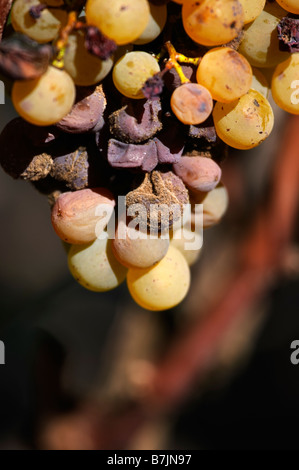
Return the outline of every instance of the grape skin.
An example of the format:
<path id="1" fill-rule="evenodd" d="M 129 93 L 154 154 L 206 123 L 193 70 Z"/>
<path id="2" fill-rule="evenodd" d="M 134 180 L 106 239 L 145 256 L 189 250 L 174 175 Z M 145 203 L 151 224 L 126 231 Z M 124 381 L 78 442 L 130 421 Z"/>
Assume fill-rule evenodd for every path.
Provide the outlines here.
<path id="1" fill-rule="evenodd" d="M 299 68 L 299 53 L 295 53 L 290 56 L 290 58 L 277 66 L 273 75 L 271 87 L 272 95 L 274 100 L 280 108 L 292 114 L 299 115 L 299 76 L 298 72 Z"/>
<path id="2" fill-rule="evenodd" d="M 166 254 L 169 247 L 169 240 L 160 238 L 150 239 L 149 235 L 144 233 L 146 238 L 141 238 L 137 236 L 141 234 L 136 229 L 128 227 L 123 221 L 120 221 L 115 234 L 115 238 L 112 242 L 112 246 L 113 252 L 117 259 L 123 264 L 128 267 L 148 268 L 152 266 L 162 259 Z M 122 238 L 122 231 L 125 234 L 125 238 Z"/>
<path id="3" fill-rule="evenodd" d="M 128 98 L 139 99 L 144 99 L 144 96 L 141 90 L 147 79 L 160 71 L 159 65 L 155 58 L 148 53 L 141 51 L 134 51 L 126 54 L 118 60 L 113 69 L 113 82 L 118 91 Z"/>
<path id="4" fill-rule="evenodd" d="M 248 93 L 235 102 L 229 103 L 216 103 L 213 113 L 214 124 L 216 129 L 217 135 L 227 144 L 234 148 L 245 150 L 255 147 L 262 143 L 269 135 L 273 129 L 274 117 L 272 109 L 267 99 L 256 90 L 251 89 Z"/>
<path id="5" fill-rule="evenodd" d="M 244 37 L 238 50 L 240 54 L 244 55 L 251 65 L 255 67 L 268 68 L 274 67 L 276 65 L 289 57 L 288 53 L 279 50 L 279 41 L 277 35 L 277 25 L 282 18 L 287 15 L 287 12 L 280 7 L 277 3 L 267 3 L 264 10 L 261 13 L 253 22 L 245 27 Z"/>
<path id="6" fill-rule="evenodd" d="M 250 88 L 254 89 L 261 93 L 264 97 L 268 98 L 270 89 L 268 81 L 264 74 L 258 69 L 257 68 L 253 68 L 252 70 L 253 74 L 252 79 L 252 83 Z"/>
<path id="7" fill-rule="evenodd" d="M 186 83 L 175 89 L 175 90 L 172 94 L 170 104 L 173 112 L 179 120 L 185 124 L 196 125 L 205 121 L 211 113 L 213 108 L 213 102 L 211 94 L 206 88 L 199 84 L 191 83 Z"/>
<path id="8" fill-rule="evenodd" d="M 16 0 L 12 7 L 11 16 L 12 25 L 15 31 L 21 32 L 40 43 L 46 43 L 55 39 L 61 27 L 67 23 L 67 11 L 56 9 L 46 9 L 41 12 L 40 18 L 36 20 L 31 17 L 29 11 L 31 7 L 40 5 L 44 2 L 37 0 Z"/>
<path id="9" fill-rule="evenodd" d="M 201 248 L 197 249 L 187 249 L 186 245 L 193 243 L 198 240 L 202 243 L 201 236 L 197 233 L 188 229 L 185 227 L 182 228 L 184 229 L 174 232 L 173 236 L 170 242 L 171 246 L 179 250 L 183 255 L 187 262 L 190 267 L 195 264 L 199 257 L 201 252 Z M 176 238 L 176 233 L 178 234 L 178 238 Z"/>
<path id="10" fill-rule="evenodd" d="M 93 55 L 86 50 L 84 43 L 84 34 L 81 30 L 70 35 L 64 58 L 64 65 L 65 69 L 73 79 L 76 85 L 83 86 L 87 86 L 96 84 L 103 80 L 108 74 L 112 68 L 113 64 L 113 56 L 104 61 Z"/>
<path id="11" fill-rule="evenodd" d="M 154 267 L 146 269 L 136 268 L 130 268 L 127 277 L 127 284 L 131 295 L 137 304 L 146 309 L 154 311 L 158 311 L 171 308 L 180 303 L 187 294 L 190 284 L 190 271 L 186 260 L 179 250 L 172 246 L 170 246 L 166 256 L 158 263 Z"/>
<path id="12" fill-rule="evenodd" d="M 167 17 L 167 9 L 166 5 L 157 6 L 150 3 L 150 17 L 147 26 L 140 36 L 133 43 L 137 45 L 141 45 L 146 44 L 156 39 L 162 31 L 166 23 Z"/>
<path id="13" fill-rule="evenodd" d="M 299 7 L 298 0 L 276 0 L 279 5 L 290 13 L 299 14 Z"/>
<path id="14" fill-rule="evenodd" d="M 12 90 L 12 101 L 17 111 L 24 119 L 33 124 L 40 126 L 44 126 L 53 124 L 59 121 L 70 112 L 74 103 L 76 92 L 74 83 L 70 76 L 65 71 L 49 66 L 45 74 L 38 79 L 22 81 L 15 81 Z"/>
<path id="15" fill-rule="evenodd" d="M 246 59 L 239 53 L 228 47 L 220 47 L 211 50 L 205 54 L 200 63 L 197 72 L 197 81 L 209 90 L 214 100 L 222 102 L 231 102 L 245 94 L 250 88 L 252 80 L 252 70 L 250 65 Z"/>
<path id="16" fill-rule="evenodd" d="M 71 273 L 78 283 L 87 289 L 96 292 L 104 292 L 115 288 L 123 282 L 126 278 L 127 270 L 124 266 L 117 261 L 113 254 L 111 246 L 111 240 L 105 238 L 103 239 L 97 239 L 92 243 L 84 245 L 72 245 L 68 254 L 68 265 Z"/>
<path id="17" fill-rule="evenodd" d="M 150 12 L 149 5 L 147 0 L 88 0 L 86 4 L 86 16 L 88 24 L 90 24 L 98 27 L 103 34 L 112 39 L 119 45 L 130 43 L 137 39 L 144 31 L 148 24 L 150 16 Z"/>
<path id="18" fill-rule="evenodd" d="M 194 41 L 206 46 L 215 46 L 225 44 L 237 37 L 243 26 L 244 22 L 244 14 L 242 6 L 238 0 L 185 0 L 183 4 L 182 13 L 183 24 L 186 32 Z"/>
<path id="19" fill-rule="evenodd" d="M 266 0 L 239 0 L 243 7 L 244 13 L 244 24 L 250 23 L 254 20 L 260 15 L 263 10 L 265 6 Z"/>

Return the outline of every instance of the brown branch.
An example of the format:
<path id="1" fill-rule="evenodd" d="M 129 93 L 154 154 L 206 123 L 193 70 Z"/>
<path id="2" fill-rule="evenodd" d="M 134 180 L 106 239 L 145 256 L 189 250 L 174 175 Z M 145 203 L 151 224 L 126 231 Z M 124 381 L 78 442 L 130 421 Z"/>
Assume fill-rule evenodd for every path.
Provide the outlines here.
<path id="1" fill-rule="evenodd" d="M 14 0 L 0 0 L 0 41 L 1 41 L 3 33 L 4 28 L 12 5 L 12 1 Z"/>

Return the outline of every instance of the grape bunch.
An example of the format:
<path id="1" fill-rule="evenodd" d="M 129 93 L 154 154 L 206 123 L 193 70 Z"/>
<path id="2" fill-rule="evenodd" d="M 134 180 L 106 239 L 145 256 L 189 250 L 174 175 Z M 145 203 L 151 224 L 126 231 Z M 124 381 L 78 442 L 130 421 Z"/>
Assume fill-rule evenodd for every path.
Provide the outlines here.
<path id="1" fill-rule="evenodd" d="M 7 124 L 0 136 L 0 162 L 4 170 L 14 178 L 28 180 L 42 193 L 48 196 L 53 228 L 67 248 L 69 271 L 82 286 L 98 293 L 115 288 L 126 279 L 130 294 L 139 305 L 150 310 L 164 310 L 179 304 L 187 294 L 190 284 L 190 266 L 198 260 L 202 243 L 202 229 L 218 224 L 227 209 L 228 193 L 221 181 L 221 164 L 229 147 L 244 150 L 258 146 L 271 134 L 275 118 L 267 96 L 271 93 L 278 106 L 290 113 L 299 114 L 299 2 L 294 0 L 15 0 L 0 43 L 0 73 L 19 116 Z M 186 206 L 190 208 L 187 218 L 183 216 Z M 203 208 L 202 218 L 198 206 Z"/>

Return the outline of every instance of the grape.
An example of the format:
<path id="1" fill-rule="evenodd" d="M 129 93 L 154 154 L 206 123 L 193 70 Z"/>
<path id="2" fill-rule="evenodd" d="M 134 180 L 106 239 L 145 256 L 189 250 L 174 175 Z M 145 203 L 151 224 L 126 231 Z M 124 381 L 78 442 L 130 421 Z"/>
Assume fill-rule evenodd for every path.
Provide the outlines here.
<path id="1" fill-rule="evenodd" d="M 299 7 L 298 0 L 276 0 L 279 5 L 290 13 L 299 14 Z"/>
<path id="2" fill-rule="evenodd" d="M 96 128 L 96 130 L 100 130 L 104 124 L 103 114 L 106 106 L 106 100 L 102 85 L 100 85 L 93 91 L 84 87 L 78 90 L 77 93 L 76 102 L 72 108 L 71 112 L 55 125 L 60 129 L 68 133 L 84 133 Z"/>
<path id="3" fill-rule="evenodd" d="M 211 113 L 213 108 L 213 101 L 210 92 L 204 87 L 198 84 L 192 83 L 186 83 L 175 89 L 171 97 L 171 109 L 178 119 L 185 124 L 199 124 L 205 121 Z"/>
<path id="4" fill-rule="evenodd" d="M 290 58 L 277 66 L 274 72 L 272 80 L 271 89 L 273 98 L 280 108 L 292 114 L 299 115 L 299 76 L 298 72 L 299 66 L 299 53 L 295 53 L 290 56 Z"/>
<path id="5" fill-rule="evenodd" d="M 88 24 L 95 25 L 104 34 L 115 41 L 119 45 L 130 43 L 137 39 L 147 27 L 150 17 L 150 12 L 149 5 L 147 0 L 88 0 L 86 4 L 86 16 Z"/>
<path id="6" fill-rule="evenodd" d="M 257 68 L 253 68 L 252 70 L 253 74 L 251 88 L 261 93 L 264 97 L 268 98 L 269 92 L 269 84 L 267 79 L 263 73 L 258 69 Z"/>
<path id="7" fill-rule="evenodd" d="M 15 30 L 23 33 L 40 43 L 46 43 L 53 40 L 57 35 L 61 26 L 66 24 L 67 20 L 67 11 L 56 9 L 45 9 L 41 12 L 41 16 L 36 20 L 32 18 L 29 12 L 32 7 L 41 5 L 44 3 L 39 0 L 16 0 L 13 5 L 11 12 L 11 17 L 12 25 Z"/>
<path id="8" fill-rule="evenodd" d="M 146 309 L 156 311 L 172 308 L 183 300 L 187 293 L 190 285 L 190 271 L 187 263 L 183 255 L 175 248 L 170 246 L 166 256 L 158 263 L 154 267 L 146 269 L 136 268 L 130 268 L 127 277 L 127 283 L 130 293 L 137 304 Z"/>
<path id="9" fill-rule="evenodd" d="M 264 10 L 261 13 L 253 22 L 245 27 L 244 37 L 238 50 L 240 53 L 246 57 L 250 64 L 256 67 L 262 67 L 270 68 L 275 66 L 279 63 L 286 59 L 290 55 L 286 52 L 279 51 L 279 41 L 277 35 L 277 26 L 281 19 L 288 13 L 275 3 L 267 3 Z"/>
<path id="10" fill-rule="evenodd" d="M 97 292 L 104 292 L 115 288 L 123 282 L 126 278 L 127 270 L 124 266 L 117 261 L 113 254 L 111 246 L 111 241 L 107 237 L 102 239 L 97 239 L 92 243 L 84 245 L 72 245 L 68 254 L 68 265 L 71 273 L 76 280 L 78 282 L 84 287 L 89 290 Z"/>
<path id="11" fill-rule="evenodd" d="M 257 18 L 260 15 L 264 8 L 266 1 L 267 0 L 239 0 L 243 7 L 244 13 L 244 23 L 246 24 L 251 22 Z"/>
<path id="12" fill-rule="evenodd" d="M 251 89 L 248 93 L 236 101 L 228 104 L 222 103 L 216 103 L 213 114 L 214 122 L 217 134 L 227 144 L 238 149 L 249 149 L 259 145 L 268 137 L 272 130 L 274 122 L 274 117 L 272 109 L 267 99 L 255 90 Z"/>
<path id="13" fill-rule="evenodd" d="M 197 71 L 197 81 L 209 90 L 214 100 L 222 102 L 231 102 L 245 94 L 250 88 L 252 80 L 252 70 L 250 65 L 246 59 L 240 54 L 234 50 L 228 47 L 220 47 L 211 50 L 205 54 L 201 61 Z"/>
<path id="14" fill-rule="evenodd" d="M 76 93 L 74 84 L 71 78 L 65 71 L 56 69 L 55 67 L 50 66 L 44 75 L 37 79 L 22 81 L 15 81 L 12 90 L 12 101 L 18 113 L 26 120 L 33 124 L 42 126 L 56 123 L 69 113 L 74 103 Z"/>
<path id="15" fill-rule="evenodd" d="M 134 51 L 126 54 L 118 60 L 113 69 L 113 82 L 118 91 L 128 98 L 143 99 L 144 96 L 141 90 L 146 80 L 161 70 L 155 58 L 148 53 L 141 51 Z"/>
<path id="16" fill-rule="evenodd" d="M 115 234 L 115 238 L 112 242 L 112 248 L 115 256 L 121 263 L 128 267 L 148 268 L 151 267 L 163 258 L 166 254 L 169 247 L 169 239 L 155 238 L 151 239 L 149 234 L 141 232 L 128 226 L 122 221 L 120 221 Z"/>
<path id="17" fill-rule="evenodd" d="M 120 109 L 114 112 L 109 116 L 110 128 L 110 132 L 117 138 L 128 143 L 138 143 L 147 140 L 155 135 L 158 131 L 162 129 L 162 124 L 159 119 L 161 111 L 161 103 L 159 99 L 155 100 L 134 100 L 124 99 L 124 106 Z"/>
<path id="18" fill-rule="evenodd" d="M 193 190 L 205 192 L 214 189 L 219 182 L 221 177 L 221 169 L 212 159 L 204 157 L 196 156 L 192 157 L 184 156 L 179 161 L 179 162 L 173 165 L 174 172 L 179 176 L 186 185 L 188 187 Z"/>
<path id="19" fill-rule="evenodd" d="M 189 266 L 192 266 L 198 259 L 201 252 L 202 240 L 201 235 L 184 227 L 180 230 L 175 231 L 171 240 L 170 243 L 171 246 L 177 249 L 182 253 L 186 260 Z M 190 249 L 188 246 L 192 244 L 196 245 L 195 244 L 200 246 L 200 248 L 194 249 Z"/>
<path id="20" fill-rule="evenodd" d="M 98 83 L 104 79 L 110 71 L 113 65 L 113 57 L 111 57 L 106 60 L 102 60 L 87 51 L 84 44 L 84 35 L 83 31 L 77 31 L 69 36 L 68 44 L 66 50 L 64 58 L 64 65 L 65 69 L 73 79 L 76 85 L 87 86 Z"/>
<path id="21" fill-rule="evenodd" d="M 107 190 L 103 188 L 85 189 L 73 192 L 67 192 L 60 195 L 53 206 L 51 218 L 53 227 L 57 235 L 65 242 L 73 244 L 84 244 L 94 241 L 99 234 L 96 231 L 97 224 L 101 221 L 101 216 L 97 214 L 96 209 L 100 206 L 106 205 L 112 208 L 116 205 L 112 194 Z M 103 231 L 106 226 L 103 226 Z M 107 221 L 108 224 L 108 216 Z"/>
<path id="22" fill-rule="evenodd" d="M 215 46 L 225 44 L 237 37 L 243 26 L 244 20 L 244 14 L 242 6 L 238 0 L 184 0 L 182 11 L 183 24 L 186 32 L 194 41 L 207 46 Z"/>
<path id="23" fill-rule="evenodd" d="M 149 21 L 146 28 L 138 38 L 138 39 L 134 40 L 133 43 L 139 45 L 145 44 L 150 42 L 157 38 L 163 29 L 165 25 L 167 18 L 167 9 L 166 5 L 157 6 L 150 3 L 150 16 Z"/>
<path id="24" fill-rule="evenodd" d="M 214 190 L 208 193 L 203 201 L 203 227 L 208 228 L 220 222 L 226 211 L 228 207 L 229 199 L 227 190 L 223 184 L 219 184 Z"/>
<path id="25" fill-rule="evenodd" d="M 227 190 L 223 184 L 219 183 L 217 187 L 211 191 L 207 193 L 192 193 L 192 201 L 191 224 L 192 230 L 197 230 L 197 226 L 195 217 L 194 204 L 203 204 L 203 228 L 206 229 L 211 227 L 215 225 L 220 222 L 226 211 L 228 207 L 229 199 Z M 201 226 L 199 228 L 201 231 Z"/>

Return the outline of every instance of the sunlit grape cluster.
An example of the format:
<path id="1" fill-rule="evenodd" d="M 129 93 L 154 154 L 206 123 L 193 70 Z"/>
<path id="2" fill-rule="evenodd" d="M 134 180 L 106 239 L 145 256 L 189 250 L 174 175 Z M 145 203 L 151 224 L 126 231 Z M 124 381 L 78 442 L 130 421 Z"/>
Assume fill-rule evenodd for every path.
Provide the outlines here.
<path id="1" fill-rule="evenodd" d="M 153 311 L 172 308 L 183 300 L 190 286 L 190 267 L 199 257 L 202 244 L 202 229 L 218 224 L 228 207 L 228 194 L 221 180 L 221 163 L 230 147 L 243 150 L 254 148 L 267 139 L 274 127 L 274 115 L 268 99 L 270 91 L 277 105 L 291 114 L 299 114 L 299 1 L 293 0 L 15 0 L 0 45 L 0 73 L 11 92 L 11 98 L 19 117 L 7 124 L 0 137 L 0 161 L 3 169 L 13 177 L 28 180 L 50 200 L 52 226 L 67 248 L 69 269 L 76 280 L 87 289 L 98 292 L 114 289 L 126 280 L 131 297 L 142 307 Z M 143 209 L 143 220 L 136 210 L 136 205 Z M 186 206 L 190 208 L 187 218 L 183 217 Z"/>

